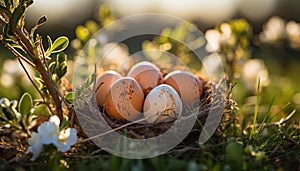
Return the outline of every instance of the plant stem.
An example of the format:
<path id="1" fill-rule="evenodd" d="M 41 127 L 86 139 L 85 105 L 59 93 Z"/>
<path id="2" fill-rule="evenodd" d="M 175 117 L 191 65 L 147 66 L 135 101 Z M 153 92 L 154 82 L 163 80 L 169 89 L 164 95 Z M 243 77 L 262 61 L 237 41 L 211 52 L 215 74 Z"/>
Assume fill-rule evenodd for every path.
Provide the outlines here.
<path id="1" fill-rule="evenodd" d="M 24 49 L 27 54 L 28 54 L 32 61 L 35 65 L 35 69 L 39 72 L 49 91 L 50 95 L 51 95 L 54 102 L 55 107 L 57 116 L 62 120 L 63 119 L 63 115 L 61 101 L 59 97 L 58 89 L 52 79 L 50 74 L 45 68 L 39 57 L 39 55 L 35 48 L 33 47 L 31 43 L 24 34 L 21 29 L 22 28 L 18 28 L 16 32 L 15 31 L 15 36 L 20 39 L 18 41 L 21 46 L 24 46 Z"/>
<path id="2" fill-rule="evenodd" d="M 49 104 L 46 100 L 44 96 L 35 83 L 32 79 L 30 75 L 22 62 L 20 58 L 18 58 L 18 60 L 22 67 L 24 71 L 31 83 L 35 88 L 38 92 L 43 100 L 45 105 L 49 108 L 50 112 L 53 113 L 53 112 Z"/>
<path id="3" fill-rule="evenodd" d="M 17 40 L 17 44 L 21 46 L 23 51 L 28 55 L 32 62 L 28 62 L 28 60 L 24 60 L 27 62 L 37 70 L 41 76 L 45 84 L 48 89 L 50 94 L 52 97 L 56 111 L 57 116 L 62 120 L 63 118 L 63 114 L 61 101 L 59 95 L 59 91 L 54 82 L 52 79 L 51 74 L 47 71 L 40 58 L 39 57 L 40 55 L 36 47 L 35 49 L 34 47 L 30 41 L 30 39 L 25 35 L 23 31 L 22 32 L 23 27 L 19 27 L 14 33 L 12 36 Z M 20 55 L 13 47 L 8 49 L 13 52 L 13 54 L 19 58 L 23 55 Z M 4 27 L 7 23 L 0 18 L 0 25 Z M 6 46 L 7 47 L 11 47 L 6 45 L 8 45 L 9 44 L 2 39 L 1 40 Z M 33 63 L 34 65 L 31 64 Z"/>

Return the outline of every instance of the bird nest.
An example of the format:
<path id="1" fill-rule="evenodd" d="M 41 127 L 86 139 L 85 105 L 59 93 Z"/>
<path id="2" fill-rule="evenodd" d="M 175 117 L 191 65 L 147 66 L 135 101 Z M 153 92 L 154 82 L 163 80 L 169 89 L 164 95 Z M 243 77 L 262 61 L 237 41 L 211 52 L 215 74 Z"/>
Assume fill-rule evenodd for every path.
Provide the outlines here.
<path id="1" fill-rule="evenodd" d="M 225 79 L 222 79 L 219 83 L 204 81 L 203 93 L 200 99 L 200 103 L 194 104 L 185 108 L 182 110 L 189 114 L 170 122 L 158 123 L 151 124 L 146 122 L 146 118 L 131 122 L 122 121 L 109 117 L 103 108 L 99 108 L 97 105 L 93 94 L 84 96 L 77 96 L 78 101 L 75 105 L 76 114 L 81 128 L 87 136 L 87 140 L 92 140 L 103 137 L 114 132 L 135 139 L 146 139 L 158 136 L 162 134 L 172 127 L 175 123 L 183 128 L 190 123 L 192 117 L 194 121 L 192 127 L 185 139 L 185 141 L 194 142 L 198 139 L 200 134 L 205 127 L 205 123 L 208 122 L 212 124 L 217 124 L 214 129 L 216 129 L 220 124 L 230 123 L 230 114 L 236 107 L 235 101 L 230 97 L 233 86 L 226 87 Z M 208 123 L 208 128 L 211 129 L 211 127 Z"/>

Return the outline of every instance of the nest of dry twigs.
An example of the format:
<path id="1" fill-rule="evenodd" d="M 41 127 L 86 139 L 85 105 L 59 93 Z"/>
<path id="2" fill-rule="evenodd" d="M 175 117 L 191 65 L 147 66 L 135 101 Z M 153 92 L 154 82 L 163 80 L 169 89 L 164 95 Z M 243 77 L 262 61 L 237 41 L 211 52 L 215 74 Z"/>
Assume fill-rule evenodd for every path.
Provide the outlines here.
<path id="1" fill-rule="evenodd" d="M 94 98 L 90 97 L 81 104 L 82 107 L 76 110 L 77 117 L 80 121 L 80 126 L 85 125 L 83 127 L 84 133 L 90 138 L 86 138 L 84 141 L 92 140 L 103 136 L 111 133 L 115 131 L 128 137 L 138 139 L 144 139 L 158 136 L 168 130 L 174 123 L 174 121 L 170 122 L 153 124 L 145 123 L 141 124 L 139 123 L 146 120 L 144 119 L 134 122 L 127 122 L 114 119 L 108 116 L 103 109 L 99 109 L 97 105 L 92 105 L 92 99 Z M 225 82 L 225 78 L 218 83 L 204 81 L 203 93 L 200 99 L 200 106 L 198 101 L 197 111 L 189 116 L 186 116 L 186 118 L 192 117 L 196 117 L 196 121 L 192 129 L 187 136 L 184 141 L 194 142 L 198 139 L 202 129 L 211 110 L 216 110 L 215 114 L 217 114 L 223 118 L 221 121 L 224 128 L 224 123 L 222 123 L 225 119 L 227 124 L 228 122 L 229 115 L 236 107 L 236 103 L 230 97 L 231 91 L 234 86 L 230 86 L 228 89 L 224 88 Z M 103 119 L 105 123 L 111 127 L 111 130 L 97 134 L 96 135 L 97 130 L 102 129 L 99 119 Z M 185 124 L 185 119 L 175 121 L 183 124 L 182 125 L 183 127 Z M 190 110 L 186 108 L 182 110 Z M 93 135 L 88 133 L 93 132 Z M 103 117 L 99 117 L 100 114 Z M 94 111 L 99 110 L 96 112 Z"/>

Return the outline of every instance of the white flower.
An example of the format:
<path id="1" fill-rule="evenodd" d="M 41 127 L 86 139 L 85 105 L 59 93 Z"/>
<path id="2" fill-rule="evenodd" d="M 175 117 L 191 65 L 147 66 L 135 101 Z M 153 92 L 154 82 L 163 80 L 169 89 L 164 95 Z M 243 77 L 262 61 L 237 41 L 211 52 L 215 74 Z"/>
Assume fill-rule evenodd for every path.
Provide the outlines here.
<path id="1" fill-rule="evenodd" d="M 233 46 L 235 42 L 235 40 L 232 33 L 230 26 L 228 23 L 223 23 L 220 25 L 221 33 L 222 33 L 220 39 L 220 44 L 223 45 L 229 45 Z"/>
<path id="2" fill-rule="evenodd" d="M 263 28 L 264 28 L 262 33 L 260 33 L 259 37 L 261 41 L 268 43 L 275 43 L 279 40 L 283 39 L 285 36 L 285 22 L 282 18 L 275 16 L 271 18 L 270 18 L 266 24 L 265 24 Z"/>
<path id="3" fill-rule="evenodd" d="M 37 132 L 32 132 L 31 138 L 30 138 L 28 142 L 30 146 L 28 149 L 28 152 L 31 152 L 33 155 L 31 159 L 33 161 L 37 159 L 37 158 L 40 154 L 42 150 L 43 145 L 42 143 L 40 134 L 36 133 Z"/>
<path id="4" fill-rule="evenodd" d="M 67 128 L 66 130 L 62 130 L 59 135 L 57 140 L 53 143 L 61 152 L 65 152 L 69 150 L 71 149 L 69 148 L 77 142 L 77 133 L 76 129 L 72 128 Z"/>
<path id="5" fill-rule="evenodd" d="M 55 115 L 48 120 L 50 121 L 45 122 L 38 127 L 38 133 L 40 134 L 41 138 L 43 144 L 50 144 L 56 142 L 58 140 L 59 132 L 59 125 L 60 121 L 58 117 Z"/>
<path id="6" fill-rule="evenodd" d="M 29 140 L 29 144 L 30 146 L 27 151 L 33 153 L 33 158 L 32 156 L 31 160 L 36 160 L 37 156 L 38 157 L 42 150 L 43 144 L 52 144 L 57 147 L 58 151 L 65 152 L 71 149 L 69 148 L 76 143 L 78 138 L 76 129 L 72 128 L 68 128 L 60 131 L 59 128 L 60 121 L 58 117 L 55 115 L 51 117 L 50 117 L 49 121 L 45 122 L 38 127 L 38 133 L 32 132 L 32 136 Z"/>
<path id="7" fill-rule="evenodd" d="M 246 61 L 246 62 L 243 67 L 242 74 L 242 79 L 248 89 L 253 91 L 257 88 L 258 82 L 258 77 L 260 80 L 260 86 L 264 87 L 269 85 L 270 81 L 268 71 L 266 67 L 265 66 L 263 61 L 259 59 L 253 59 Z"/>
<path id="8" fill-rule="evenodd" d="M 299 24 L 294 21 L 289 21 L 286 25 L 286 29 L 287 35 L 289 39 L 290 43 L 293 48 L 299 48 L 300 46 L 300 24 Z"/>
<path id="9" fill-rule="evenodd" d="M 204 58 L 202 62 L 203 64 L 203 66 L 200 72 L 201 73 L 205 75 L 205 77 L 210 78 L 211 81 L 217 81 L 225 77 L 224 72 L 224 70 L 222 64 L 222 60 L 220 56 L 216 53 L 212 53 Z"/>
<path id="10" fill-rule="evenodd" d="M 206 50 L 210 52 L 212 52 L 220 50 L 220 45 L 221 35 L 218 30 L 210 29 L 212 30 L 207 30 L 205 34 L 205 38 L 206 38 L 208 42 L 206 46 Z"/>
<path id="11" fill-rule="evenodd" d="M 235 41 L 229 24 L 227 23 L 222 23 L 220 26 L 220 31 L 213 29 L 207 30 L 205 34 L 205 38 L 207 39 L 208 43 L 206 46 L 206 50 L 210 52 L 220 51 L 222 46 L 225 45 L 234 45 Z"/>
<path id="12" fill-rule="evenodd" d="M 58 126 L 59 128 L 60 120 L 57 115 L 53 115 L 55 116 L 51 116 L 48 122 L 51 122 L 55 124 L 56 126 L 57 124 L 57 128 Z"/>

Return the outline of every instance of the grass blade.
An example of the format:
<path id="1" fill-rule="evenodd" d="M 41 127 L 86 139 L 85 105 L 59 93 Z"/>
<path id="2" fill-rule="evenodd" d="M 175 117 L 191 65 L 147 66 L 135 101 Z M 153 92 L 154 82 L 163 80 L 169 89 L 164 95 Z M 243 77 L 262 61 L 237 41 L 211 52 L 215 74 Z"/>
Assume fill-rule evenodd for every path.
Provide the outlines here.
<path id="1" fill-rule="evenodd" d="M 250 143 L 256 130 L 256 124 L 258 112 L 259 106 L 260 89 L 260 78 L 258 78 L 257 93 L 256 98 L 256 102 L 254 112 L 253 123 L 249 138 Z"/>

